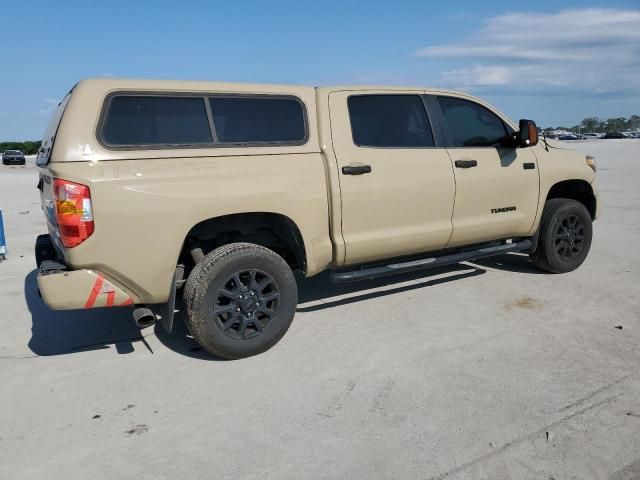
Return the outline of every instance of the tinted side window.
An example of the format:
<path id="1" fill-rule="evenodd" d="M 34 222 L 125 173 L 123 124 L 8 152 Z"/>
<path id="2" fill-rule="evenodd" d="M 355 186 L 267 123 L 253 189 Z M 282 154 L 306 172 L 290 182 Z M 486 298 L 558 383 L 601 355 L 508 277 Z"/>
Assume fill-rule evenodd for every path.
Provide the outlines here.
<path id="1" fill-rule="evenodd" d="M 298 144 L 305 143 L 307 135 L 304 109 L 300 101 L 294 98 L 285 97 L 281 98 L 263 97 L 257 96 L 217 96 L 209 98 L 217 139 L 221 143 L 291 143 Z"/>
<path id="2" fill-rule="evenodd" d="M 101 135 L 103 140 L 106 144 L 114 146 L 153 145 L 190 145 L 212 143 L 212 138 L 203 97 L 130 96 L 115 96 L 110 100 L 103 123 Z"/>
<path id="3" fill-rule="evenodd" d="M 357 146 L 409 148 L 414 147 L 434 147 L 433 137 L 424 106 L 419 95 L 375 95 L 357 95 L 348 97 L 348 104 L 353 140 Z"/>
<path id="4" fill-rule="evenodd" d="M 457 98 L 440 96 L 438 100 L 447 122 L 453 139 L 453 146 L 460 147 L 472 147 L 495 146 L 507 135 L 506 127 L 500 118 L 486 108 L 474 102 Z"/>

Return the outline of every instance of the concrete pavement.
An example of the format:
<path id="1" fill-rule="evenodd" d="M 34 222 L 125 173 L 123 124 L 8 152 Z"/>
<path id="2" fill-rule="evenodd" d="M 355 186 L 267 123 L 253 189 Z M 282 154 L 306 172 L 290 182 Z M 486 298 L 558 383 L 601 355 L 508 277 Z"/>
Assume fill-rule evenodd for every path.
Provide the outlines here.
<path id="1" fill-rule="evenodd" d="M 179 331 L 169 337 L 157 328 L 140 331 L 132 325 L 129 309 L 69 312 L 51 312 L 36 295 L 33 249 L 36 234 L 45 232 L 33 166 L 0 168 L 0 206 L 4 213 L 9 259 L 0 265 L 0 479 L 190 478 L 322 479 L 511 478 L 640 478 L 640 164 L 640 140 L 599 140 L 566 144 L 597 156 L 603 207 L 589 258 L 579 270 L 562 276 L 540 273 L 520 254 L 423 273 L 347 286 L 329 285 L 326 274 L 300 282 L 300 307 L 291 329 L 276 347 L 262 355 L 235 362 L 218 361 L 204 354 L 179 323 Z"/>

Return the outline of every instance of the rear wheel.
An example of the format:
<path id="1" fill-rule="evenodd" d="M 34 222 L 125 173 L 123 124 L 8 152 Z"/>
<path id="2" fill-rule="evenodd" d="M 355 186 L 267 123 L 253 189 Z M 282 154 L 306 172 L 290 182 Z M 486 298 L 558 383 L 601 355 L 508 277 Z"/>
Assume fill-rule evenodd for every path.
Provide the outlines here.
<path id="1" fill-rule="evenodd" d="M 576 200 L 559 198 L 546 201 L 543 212 L 540 227 L 540 232 L 537 249 L 531 256 L 532 262 L 541 269 L 555 273 L 563 273 L 575 270 L 584 262 L 590 249 L 592 238 L 592 219 L 585 206 Z"/>
<path id="2" fill-rule="evenodd" d="M 191 272 L 186 282 L 184 295 L 188 327 L 195 340 L 210 353 L 226 359 L 237 359 L 262 353 L 277 343 L 287 331 L 295 314 L 297 302 L 297 286 L 291 269 L 281 257 L 272 251 L 257 245 L 245 243 L 235 243 L 218 248 L 211 252 Z"/>

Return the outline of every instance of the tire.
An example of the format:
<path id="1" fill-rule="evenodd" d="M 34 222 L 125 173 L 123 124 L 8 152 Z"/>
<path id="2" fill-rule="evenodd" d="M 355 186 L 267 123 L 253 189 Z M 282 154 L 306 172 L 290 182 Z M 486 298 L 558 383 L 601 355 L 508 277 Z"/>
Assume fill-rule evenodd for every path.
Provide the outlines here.
<path id="1" fill-rule="evenodd" d="M 247 243 L 233 243 L 216 249 L 208 254 L 191 272 L 185 285 L 184 296 L 187 326 L 192 336 L 207 352 L 225 359 L 238 359 L 260 354 L 275 345 L 286 333 L 294 317 L 297 304 L 297 285 L 292 271 L 285 261 L 274 252 L 258 245 Z"/>
<path id="2" fill-rule="evenodd" d="M 542 270 L 554 273 L 564 273 L 572 271 L 579 267 L 587 257 L 592 241 L 592 218 L 585 206 L 581 203 L 571 199 L 559 198 L 548 200 L 545 204 L 540 225 L 540 233 L 536 250 L 531 256 L 532 263 Z"/>

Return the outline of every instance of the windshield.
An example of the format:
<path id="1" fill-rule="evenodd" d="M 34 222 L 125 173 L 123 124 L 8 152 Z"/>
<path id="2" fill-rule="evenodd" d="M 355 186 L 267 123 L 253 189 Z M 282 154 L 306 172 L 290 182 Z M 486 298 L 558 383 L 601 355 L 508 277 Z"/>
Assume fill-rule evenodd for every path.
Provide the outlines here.
<path id="1" fill-rule="evenodd" d="M 8 150 L 3 153 L 6 155 L 23 155 L 23 153 L 21 151 L 17 150 Z"/>

